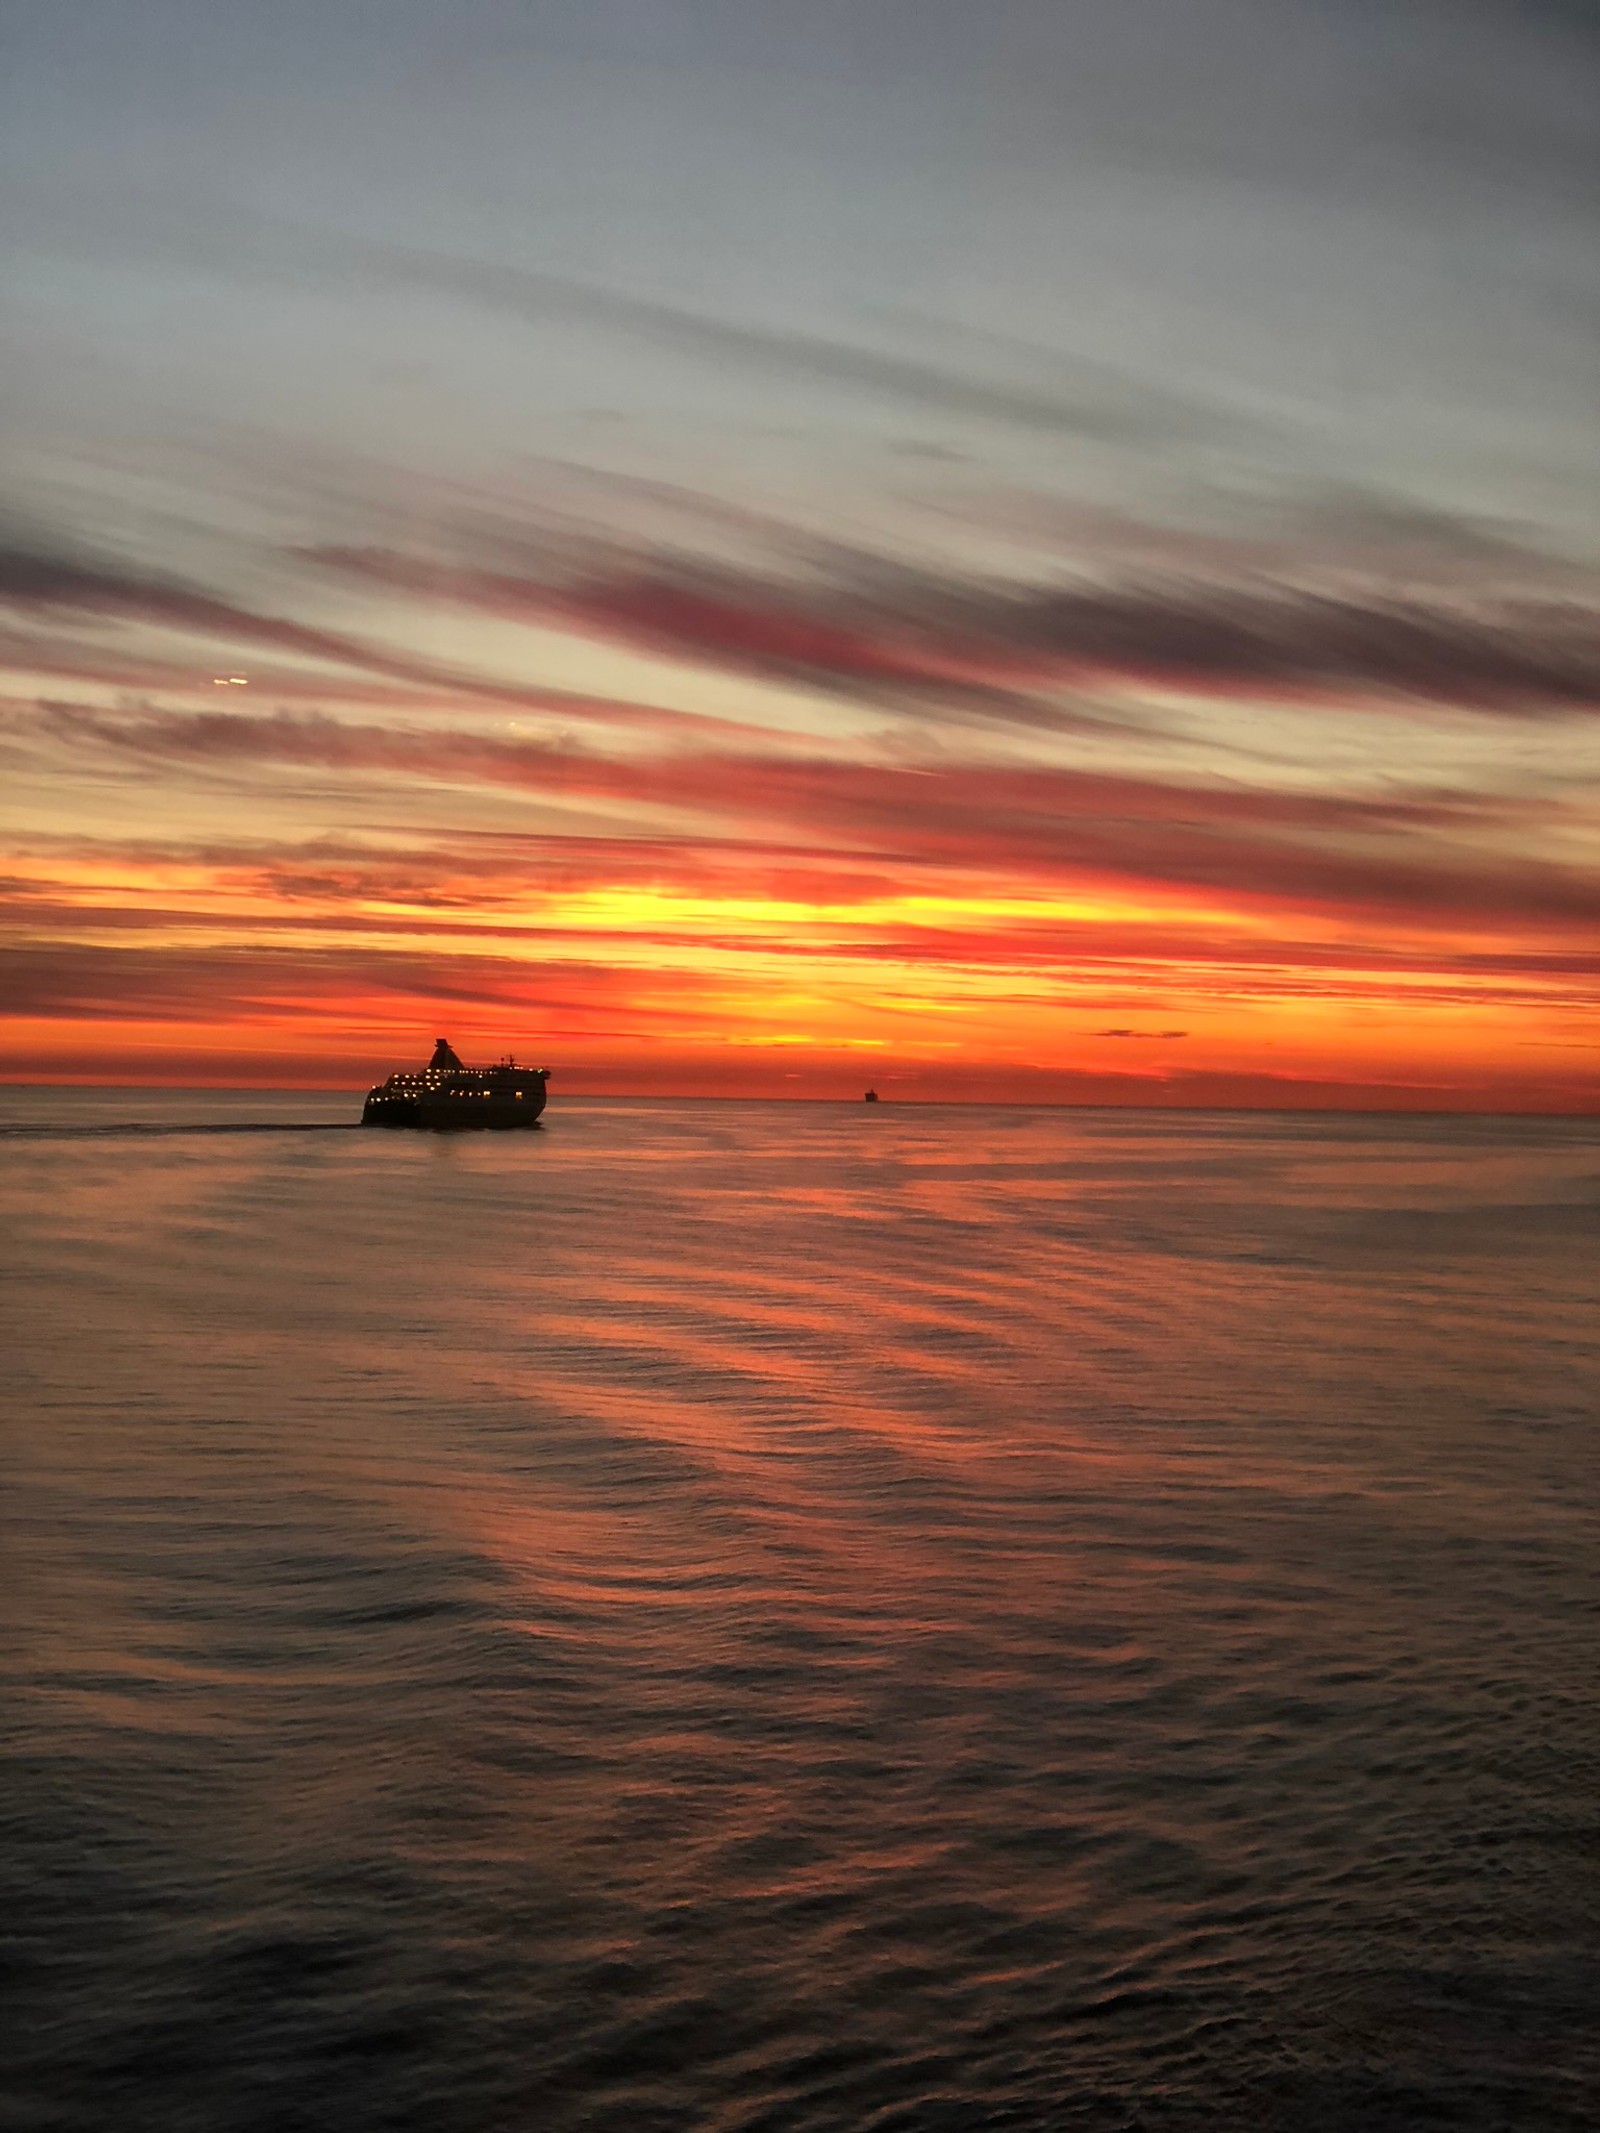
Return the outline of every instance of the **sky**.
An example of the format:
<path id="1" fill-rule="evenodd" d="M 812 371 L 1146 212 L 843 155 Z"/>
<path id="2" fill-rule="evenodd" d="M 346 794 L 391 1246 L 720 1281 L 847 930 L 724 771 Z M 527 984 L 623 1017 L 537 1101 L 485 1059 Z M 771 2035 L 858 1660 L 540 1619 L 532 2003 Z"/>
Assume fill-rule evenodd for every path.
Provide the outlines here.
<path id="1" fill-rule="evenodd" d="M 1600 363 L 1600 13 L 1574 0 L 262 0 L 9 0 L 0 18 L 0 309 L 7 381 L 0 434 L 0 1075 L 9 1080 L 360 1085 L 452 1038 L 463 1055 L 543 1061 L 561 1091 L 1016 1101 L 1581 1112 L 1600 1108 Z"/>

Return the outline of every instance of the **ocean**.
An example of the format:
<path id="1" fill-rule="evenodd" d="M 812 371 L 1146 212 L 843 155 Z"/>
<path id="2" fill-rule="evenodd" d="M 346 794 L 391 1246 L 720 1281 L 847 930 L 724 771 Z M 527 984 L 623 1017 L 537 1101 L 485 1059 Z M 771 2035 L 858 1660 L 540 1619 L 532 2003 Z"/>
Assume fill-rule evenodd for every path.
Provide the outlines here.
<path id="1" fill-rule="evenodd" d="M 563 1100 L 536 1134 L 444 1137 L 352 1131 L 360 1097 L 105 1091 L 0 1091 L 5 1406 L 4 2125 L 30 2133 L 968 2133 L 968 2129 L 1579 2129 L 1600 2112 L 1600 1765 L 1593 1697 L 1600 1651 L 1600 1121 Z"/>

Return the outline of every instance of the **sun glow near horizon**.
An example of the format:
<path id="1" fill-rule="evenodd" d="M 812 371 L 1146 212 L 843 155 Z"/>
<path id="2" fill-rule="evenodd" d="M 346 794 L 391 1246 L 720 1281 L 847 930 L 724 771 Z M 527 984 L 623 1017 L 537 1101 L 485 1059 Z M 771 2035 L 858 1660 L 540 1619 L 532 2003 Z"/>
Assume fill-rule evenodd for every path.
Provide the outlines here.
<path id="1" fill-rule="evenodd" d="M 751 1093 L 833 1093 L 849 1058 L 872 1054 L 922 1087 L 930 1071 L 977 1098 L 1023 1079 L 1041 1099 L 1204 1102 L 1241 1089 L 1263 1103 L 1299 1101 L 1308 1087 L 1355 1104 L 1421 1091 L 1445 1108 L 1582 1108 L 1581 1047 L 1594 1026 L 1563 980 L 1499 926 L 1402 937 L 1376 957 L 1345 921 L 1314 911 L 1269 920 L 1257 906 L 1101 891 L 869 885 L 852 898 L 830 881 L 810 901 L 791 884 L 780 894 L 600 879 L 530 887 L 513 869 L 441 892 L 295 870 L 287 880 L 263 879 L 246 865 L 129 858 L 33 863 L 28 901 L 74 931 L 76 1011 L 16 1020 L 7 1071 L 25 1077 L 31 1054 L 50 1077 L 252 1079 L 269 1064 L 298 1082 L 322 1078 L 319 1066 L 410 1056 L 432 1023 L 554 1053 L 559 1088 L 726 1093 L 736 1060 Z M 108 1016 L 89 994 L 93 984 L 139 994 Z M 782 1087 L 755 1060 L 783 1053 Z M 806 1054 L 805 1091 L 795 1090 L 794 1054 Z M 397 1000 L 397 976 L 423 993 Z"/>

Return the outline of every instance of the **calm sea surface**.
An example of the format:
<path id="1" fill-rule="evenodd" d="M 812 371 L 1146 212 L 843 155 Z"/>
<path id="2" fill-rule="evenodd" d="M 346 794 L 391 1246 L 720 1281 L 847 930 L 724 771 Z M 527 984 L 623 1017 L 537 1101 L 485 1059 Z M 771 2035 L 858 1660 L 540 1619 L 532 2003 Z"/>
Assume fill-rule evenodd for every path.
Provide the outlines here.
<path id="1" fill-rule="evenodd" d="M 961 2128 L 1578 2129 L 1599 2106 L 1596 1672 L 1600 1670 L 1600 1123 L 562 1101 L 533 1136 L 363 1134 L 339 1097 L 0 1091 L 5 1406 L 4 2124 L 33 2133 L 500 2133 L 958 2133 Z"/>

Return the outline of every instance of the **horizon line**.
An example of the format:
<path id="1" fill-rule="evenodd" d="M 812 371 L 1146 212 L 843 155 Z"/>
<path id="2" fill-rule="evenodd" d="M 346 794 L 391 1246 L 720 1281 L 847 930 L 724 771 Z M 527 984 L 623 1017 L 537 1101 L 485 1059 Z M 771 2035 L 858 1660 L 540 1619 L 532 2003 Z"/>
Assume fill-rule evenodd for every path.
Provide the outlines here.
<path id="1" fill-rule="evenodd" d="M 879 1091 L 878 1108 L 1036 1109 L 1113 1112 L 1150 1111 L 1252 1116 L 1364 1116 L 1514 1119 L 1545 1118 L 1600 1122 L 1600 1103 L 1581 1109 L 1544 1105 L 1514 1109 L 1467 1104 L 1409 1103 L 1230 1103 L 1148 1099 L 992 1098 L 977 1096 L 885 1096 Z M 358 1083 L 312 1083 L 78 1079 L 30 1080 L 0 1074 L 0 1088 L 52 1092 L 92 1090 L 162 1093 L 356 1096 L 362 1093 Z M 634 1090 L 590 1090 L 562 1094 L 564 1105 L 593 1102 L 706 1103 L 772 1103 L 859 1108 L 865 1095 L 750 1094 L 723 1092 L 649 1092 Z"/>

